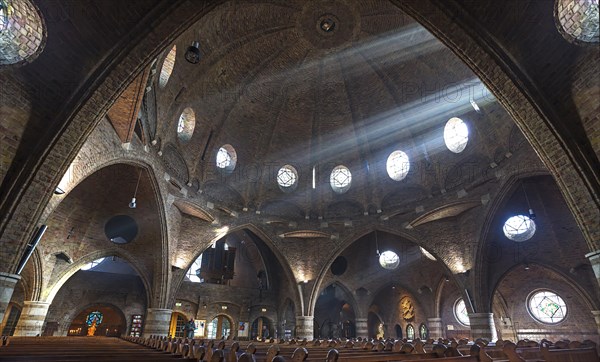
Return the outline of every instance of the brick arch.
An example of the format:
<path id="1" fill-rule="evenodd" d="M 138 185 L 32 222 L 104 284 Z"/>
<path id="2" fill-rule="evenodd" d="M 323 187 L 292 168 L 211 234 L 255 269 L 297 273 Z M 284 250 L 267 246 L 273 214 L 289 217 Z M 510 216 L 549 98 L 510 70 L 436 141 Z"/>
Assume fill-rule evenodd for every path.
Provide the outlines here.
<path id="1" fill-rule="evenodd" d="M 74 320 L 81 312 L 90 307 L 95 306 L 100 306 L 112 308 L 114 310 L 119 314 L 122 319 L 125 328 L 128 329 L 128 322 L 126 317 L 122 310 L 118 307 L 111 303 L 103 302 L 97 303 L 90 303 L 80 308 L 69 311 L 67 315 L 63 319 L 63 323 L 61 323 L 59 329 L 58 328 L 59 335 L 67 335 L 69 328 Z"/>
<path id="2" fill-rule="evenodd" d="M 173 303 L 176 292 L 181 286 L 185 278 L 185 275 L 195 260 L 211 245 L 220 239 L 233 232 L 240 231 L 245 229 L 250 231 L 257 235 L 271 251 L 279 263 L 285 274 L 281 281 L 285 283 L 286 281 L 294 285 L 296 284 L 294 275 L 287 260 L 278 249 L 270 236 L 258 227 L 252 224 L 243 224 L 219 233 L 191 253 L 193 257 L 183 268 L 184 272 L 173 276 L 172 287 L 174 291 L 171 298 Z M 298 289 L 294 287 L 294 295 L 290 298 L 295 306 L 301 305 L 300 295 Z M 296 307 L 296 311 L 298 314 L 298 310 Z"/>
<path id="3" fill-rule="evenodd" d="M 482 81 L 508 112 L 555 179 L 588 244 L 590 251 L 600 250 L 600 228 L 595 226 L 600 216 L 600 195 L 598 183 L 598 172 L 594 167 L 594 162 L 568 137 L 555 128 L 552 120 L 558 118 L 551 105 L 546 103 L 537 88 L 522 69 L 486 30 L 457 5 L 452 3 L 439 3 L 433 0 L 392 0 L 390 1 L 422 25 L 458 56 Z"/>
<path id="4" fill-rule="evenodd" d="M 326 277 L 328 271 L 335 259 L 350 246 L 364 236 L 372 232 L 380 231 L 388 233 L 392 235 L 400 237 L 419 246 L 423 245 L 422 240 L 418 240 L 417 237 L 402 230 L 398 230 L 377 226 L 370 226 L 353 234 L 339 243 L 335 252 L 331 254 L 318 273 L 313 287 L 310 293 L 309 299 L 305 306 L 306 309 L 309 315 L 313 315 L 317 299 L 318 299 L 320 290 L 322 290 L 321 286 Z M 447 275 L 457 283 L 457 285 L 462 285 L 452 272 L 442 257 L 437 256 L 439 255 L 434 255 L 439 263 L 440 262 Z"/>
<path id="5" fill-rule="evenodd" d="M 330 286 L 340 287 L 348 299 L 346 302 L 350 304 L 353 309 L 356 318 L 365 318 L 363 311 L 360 309 L 355 297 L 354 297 L 352 292 L 341 280 L 337 280 L 329 283 L 319 290 L 319 293 L 323 291 Z M 316 306 L 316 300 L 315 303 Z"/>
<path id="6" fill-rule="evenodd" d="M 532 262 L 528 265 L 538 267 L 553 274 L 564 281 L 566 285 L 574 290 L 584 302 L 590 311 L 593 310 L 597 310 L 600 306 L 594 297 L 583 288 L 572 278 L 563 272 L 548 264 L 542 263 Z M 497 292 L 499 287 L 509 274 L 520 268 L 524 267 L 523 263 L 515 265 L 506 271 L 497 281 L 492 290 L 492 296 Z M 489 302 L 489 311 L 492 308 L 493 298 Z M 531 289 L 537 289 L 539 287 Z"/>
<path id="7" fill-rule="evenodd" d="M 46 302 L 51 303 L 58 292 L 68 280 L 86 264 L 103 257 L 116 256 L 126 261 L 136 272 L 141 279 L 146 293 L 146 305 L 150 306 L 152 288 L 151 279 L 146 270 L 135 263 L 135 257 L 122 249 L 114 247 L 110 249 L 98 250 L 88 254 L 72 264 L 68 269 L 61 274 L 55 282 L 45 288 L 40 295 L 40 300 Z"/>

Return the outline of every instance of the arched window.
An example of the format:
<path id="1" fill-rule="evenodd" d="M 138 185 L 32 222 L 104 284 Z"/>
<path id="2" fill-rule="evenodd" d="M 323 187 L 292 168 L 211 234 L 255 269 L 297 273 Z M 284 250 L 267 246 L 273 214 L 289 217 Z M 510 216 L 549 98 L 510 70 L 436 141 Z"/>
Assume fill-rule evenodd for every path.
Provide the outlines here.
<path id="1" fill-rule="evenodd" d="M 404 151 L 396 150 L 389 155 L 386 163 L 386 167 L 389 177 L 396 181 L 403 180 L 407 176 L 410 169 L 409 157 Z"/>
<path id="2" fill-rule="evenodd" d="M 535 234 L 536 228 L 535 222 L 526 215 L 517 215 L 513 216 L 506 220 L 503 229 L 505 236 L 511 240 L 519 242 L 525 241 L 531 238 Z"/>
<path id="3" fill-rule="evenodd" d="M 419 331 L 420 337 L 422 340 L 426 340 L 429 338 L 428 329 L 424 323 L 422 323 L 419 328 Z"/>
<path id="4" fill-rule="evenodd" d="M 196 121 L 195 114 L 192 108 L 188 107 L 184 109 L 179 118 L 177 126 L 177 135 L 180 140 L 185 142 L 189 141 L 192 137 L 194 130 Z"/>
<path id="5" fill-rule="evenodd" d="M 46 28 L 41 14 L 38 8 L 29 0 L 0 0 L 0 65 L 22 64 L 32 62 L 42 52 L 46 36 Z"/>
<path id="6" fill-rule="evenodd" d="M 600 26 L 599 21 L 599 0 L 556 0 L 554 14 L 557 27 L 564 38 L 571 42 L 578 43 L 599 43 Z"/>
<path id="7" fill-rule="evenodd" d="M 469 131 L 467 126 L 463 120 L 457 117 L 452 117 L 446 124 L 444 130 L 444 140 L 446 145 L 449 150 L 455 153 L 459 153 L 463 151 L 466 147 L 468 142 Z"/>
<path id="8" fill-rule="evenodd" d="M 159 87 L 164 88 L 169 80 L 174 68 L 176 57 L 176 45 L 174 45 L 169 52 L 165 58 L 163 63 L 159 77 Z"/>
<path id="9" fill-rule="evenodd" d="M 527 303 L 527 308 L 531 316 L 537 321 L 546 324 L 555 324 L 559 323 L 565 319 L 567 315 L 567 307 L 565 301 L 560 296 L 553 292 L 548 290 L 538 290 L 530 294 Z"/>
<path id="10" fill-rule="evenodd" d="M 461 324 L 465 326 L 469 326 L 470 322 L 467 309 L 466 310 L 466 305 L 463 298 L 459 298 L 455 303 L 454 308 L 454 314 L 457 321 Z"/>
<path id="11" fill-rule="evenodd" d="M 350 171 L 347 167 L 342 165 L 337 165 L 332 171 L 330 177 L 330 183 L 333 190 L 337 193 L 343 193 L 347 191 L 350 187 L 352 179 L 352 176 Z"/>
<path id="12" fill-rule="evenodd" d="M 415 336 L 415 332 L 414 327 L 410 324 L 408 324 L 406 328 L 406 333 L 408 341 L 409 340 L 414 340 Z"/>
<path id="13" fill-rule="evenodd" d="M 289 165 L 285 165 L 279 169 L 277 176 L 277 182 L 281 190 L 285 192 L 293 191 L 297 187 L 298 179 L 298 174 L 296 170 L 293 166 Z"/>

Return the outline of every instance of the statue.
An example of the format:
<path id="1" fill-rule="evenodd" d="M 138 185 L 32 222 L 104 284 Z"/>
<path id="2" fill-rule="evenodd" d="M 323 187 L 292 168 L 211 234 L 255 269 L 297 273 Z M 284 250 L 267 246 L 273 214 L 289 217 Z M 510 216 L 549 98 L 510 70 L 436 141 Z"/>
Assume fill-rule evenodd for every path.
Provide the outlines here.
<path id="1" fill-rule="evenodd" d="M 94 334 L 96 330 L 97 327 L 96 324 L 97 319 L 95 318 L 94 318 L 92 323 L 89 327 L 87 332 L 87 336 L 94 336 Z"/>

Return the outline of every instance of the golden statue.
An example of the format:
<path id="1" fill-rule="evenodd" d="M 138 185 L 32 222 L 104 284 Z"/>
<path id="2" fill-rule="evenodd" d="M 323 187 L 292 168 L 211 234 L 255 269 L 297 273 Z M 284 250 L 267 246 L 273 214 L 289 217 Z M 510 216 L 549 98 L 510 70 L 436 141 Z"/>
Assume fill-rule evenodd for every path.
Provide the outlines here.
<path id="1" fill-rule="evenodd" d="M 97 319 L 95 318 L 94 318 L 91 327 L 90 325 L 87 332 L 87 336 L 94 336 L 94 334 L 96 330 L 96 323 Z"/>

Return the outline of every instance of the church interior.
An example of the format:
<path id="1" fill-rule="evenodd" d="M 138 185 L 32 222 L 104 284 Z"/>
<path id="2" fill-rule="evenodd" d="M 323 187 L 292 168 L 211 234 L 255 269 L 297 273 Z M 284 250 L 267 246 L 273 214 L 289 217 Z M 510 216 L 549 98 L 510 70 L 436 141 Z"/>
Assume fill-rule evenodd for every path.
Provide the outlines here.
<path id="1" fill-rule="evenodd" d="M 193 343 L 212 355 L 218 340 L 227 361 L 238 361 L 235 349 L 259 349 L 253 359 L 272 361 L 266 350 L 275 345 L 287 361 L 297 360 L 295 348 L 305 346 L 311 361 L 335 346 L 348 361 L 392 361 L 392 344 L 430 353 L 439 345 L 466 356 L 474 345 L 492 360 L 518 361 L 513 353 L 539 353 L 547 361 L 597 361 L 600 338 L 600 64 L 598 0 L 127 0 L 78 1 L 0 0 L 0 308 L 1 334 L 0 361 L 28 360 L 27 353 L 46 353 L 79 345 L 96 348 L 86 340 L 130 346 L 140 352 L 173 349 L 173 356 L 159 354 L 145 361 L 185 355 L 200 361 Z M 444 362 L 464 357 L 430 355 Z"/>

